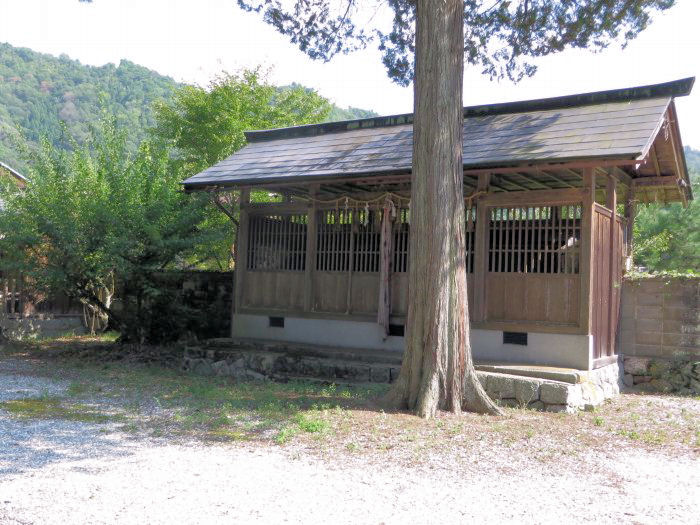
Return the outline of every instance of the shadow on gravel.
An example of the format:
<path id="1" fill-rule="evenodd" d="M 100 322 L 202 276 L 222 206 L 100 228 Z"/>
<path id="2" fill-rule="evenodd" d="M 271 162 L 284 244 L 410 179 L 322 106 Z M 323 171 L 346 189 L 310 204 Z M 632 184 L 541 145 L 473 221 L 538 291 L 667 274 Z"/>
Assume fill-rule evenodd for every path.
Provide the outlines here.
<path id="1" fill-rule="evenodd" d="M 30 420 L 11 417 L 5 411 L 0 411 L 0 478 L 43 468 L 59 462 L 76 461 L 100 457 L 122 457 L 131 453 L 132 444 L 119 433 L 104 433 L 110 426 L 55 420 Z"/>

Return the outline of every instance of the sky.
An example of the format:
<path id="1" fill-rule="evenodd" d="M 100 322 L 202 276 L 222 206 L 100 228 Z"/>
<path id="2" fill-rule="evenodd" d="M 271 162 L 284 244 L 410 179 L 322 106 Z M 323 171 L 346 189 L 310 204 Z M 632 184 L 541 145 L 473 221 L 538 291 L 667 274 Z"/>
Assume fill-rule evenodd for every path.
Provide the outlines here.
<path id="1" fill-rule="evenodd" d="M 254 14 L 245 13 L 235 6 L 237 0 L 93 0 L 92 5 L 75 0 L 0 0 L 0 42 L 56 55 L 63 53 L 86 64 L 98 65 L 127 59 L 183 82 L 205 85 L 220 72 L 261 65 L 270 71 L 270 80 L 281 85 L 296 82 L 312 88 L 342 107 L 351 106 L 373 110 L 383 115 L 412 112 L 413 89 L 400 87 L 388 79 L 377 50 L 373 47 L 323 63 L 312 61 Z M 678 0 L 675 7 L 656 18 L 650 27 L 623 50 L 618 46 L 599 53 L 571 51 L 537 60 L 538 73 L 516 85 L 507 81 L 493 82 L 475 70 L 465 70 L 464 105 L 470 105 L 521 100 L 657 83 L 696 75 L 700 67 L 700 0 Z M 700 89 L 699 85 L 694 94 L 677 100 L 683 143 L 700 149 Z"/>

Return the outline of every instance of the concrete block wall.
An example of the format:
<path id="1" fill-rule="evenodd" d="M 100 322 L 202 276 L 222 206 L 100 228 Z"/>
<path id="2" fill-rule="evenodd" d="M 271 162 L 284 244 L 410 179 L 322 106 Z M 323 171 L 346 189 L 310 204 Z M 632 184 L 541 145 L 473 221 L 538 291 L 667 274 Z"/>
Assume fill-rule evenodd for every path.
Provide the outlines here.
<path id="1" fill-rule="evenodd" d="M 683 355 L 693 358 L 700 358 L 700 278 L 678 278 L 658 277 L 625 280 L 622 288 L 619 352 L 625 356 L 650 357 L 669 359 Z"/>

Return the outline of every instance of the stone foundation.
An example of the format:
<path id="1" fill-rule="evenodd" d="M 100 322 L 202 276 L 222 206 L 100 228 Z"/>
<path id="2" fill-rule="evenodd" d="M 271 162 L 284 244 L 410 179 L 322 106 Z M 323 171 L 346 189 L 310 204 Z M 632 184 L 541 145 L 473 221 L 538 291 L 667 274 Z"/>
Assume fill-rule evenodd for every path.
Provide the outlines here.
<path id="1" fill-rule="evenodd" d="M 482 385 L 491 398 L 506 406 L 514 406 L 554 412 L 574 412 L 580 410 L 588 410 L 619 394 L 620 390 L 619 368 L 617 362 L 592 371 L 561 373 L 563 381 L 482 371 L 477 372 Z"/>
<path id="2" fill-rule="evenodd" d="M 653 357 L 623 356 L 624 373 L 623 380 L 624 386 L 650 392 L 677 393 L 683 395 L 695 395 L 700 394 L 700 359 L 693 355 L 685 355 L 681 354 L 672 359 Z"/>
<path id="3" fill-rule="evenodd" d="M 199 346 L 189 346 L 185 350 L 182 366 L 184 370 L 203 375 L 232 377 L 238 380 L 269 380 L 286 381 L 293 379 L 318 380 L 339 383 L 390 383 L 398 377 L 401 364 L 401 355 L 394 352 L 387 352 L 328 348 L 257 341 L 221 339 L 209 341 Z M 557 370 L 548 374 L 562 380 L 538 377 L 527 377 L 511 373 L 502 373 L 482 370 L 477 373 L 482 384 L 489 395 L 504 406 L 515 406 L 555 412 L 569 412 L 591 408 L 619 393 L 619 369 L 616 363 L 593 371 Z"/>

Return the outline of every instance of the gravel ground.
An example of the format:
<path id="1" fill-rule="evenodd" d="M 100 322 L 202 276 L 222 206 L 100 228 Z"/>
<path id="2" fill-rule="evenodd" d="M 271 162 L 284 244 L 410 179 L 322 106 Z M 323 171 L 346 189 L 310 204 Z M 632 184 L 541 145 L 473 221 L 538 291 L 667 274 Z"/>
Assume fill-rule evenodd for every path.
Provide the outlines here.
<path id="1" fill-rule="evenodd" d="M 326 458 L 304 453 L 302 449 L 261 444 L 218 445 L 137 437 L 120 432 L 116 426 L 53 420 L 21 420 L 0 411 L 0 523 L 209 523 L 213 522 L 262 523 L 455 523 L 473 519 L 483 522 L 574 523 L 593 522 L 644 523 L 700 523 L 697 501 L 700 482 L 700 465 L 695 456 L 670 457 L 643 450 L 611 451 L 604 456 L 578 458 L 580 469 L 554 462 L 528 462 L 527 452 L 514 448 L 509 455 L 494 455 L 485 460 L 452 462 L 441 456 L 415 467 L 402 466 L 360 455 Z M 67 384 L 31 375 L 31 365 L 18 360 L 0 360 L 0 400 L 60 393 Z"/>

